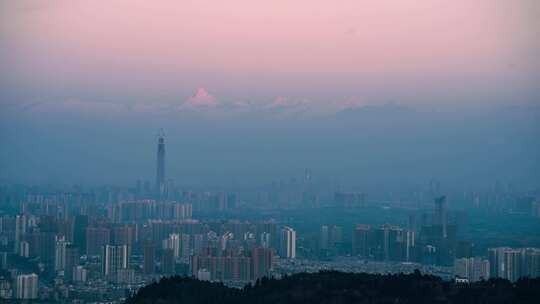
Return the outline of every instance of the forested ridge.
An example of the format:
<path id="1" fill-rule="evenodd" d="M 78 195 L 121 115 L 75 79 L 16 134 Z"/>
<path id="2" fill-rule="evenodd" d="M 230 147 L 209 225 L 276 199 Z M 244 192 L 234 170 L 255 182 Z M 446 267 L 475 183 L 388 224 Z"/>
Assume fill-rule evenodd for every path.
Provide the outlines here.
<path id="1" fill-rule="evenodd" d="M 345 273 L 333 271 L 325 271 L 311 274 L 305 273 L 292 275 L 279 279 L 263 279 L 242 289 L 230 288 L 218 283 L 200 281 L 192 278 L 174 277 L 166 278 L 142 288 L 125 302 L 129 304 L 157 303 L 208 304 L 229 304 L 258 303 L 263 304 L 316 303 L 330 303 L 334 304 L 355 303 L 375 304 L 390 303 L 512 303 L 540 303 L 540 279 L 522 279 L 515 283 L 500 279 L 496 279 L 468 284 L 461 284 L 444 281 L 434 276 L 422 275 L 418 272 L 411 274 L 383 275 Z"/>

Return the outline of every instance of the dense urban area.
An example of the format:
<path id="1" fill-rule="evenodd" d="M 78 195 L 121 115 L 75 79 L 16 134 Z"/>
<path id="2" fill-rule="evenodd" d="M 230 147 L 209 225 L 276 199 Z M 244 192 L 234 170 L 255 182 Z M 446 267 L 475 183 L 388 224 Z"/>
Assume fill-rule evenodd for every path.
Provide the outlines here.
<path id="1" fill-rule="evenodd" d="M 103 1 L 73 0 L 0 0 L 0 304 L 532 304 L 540 304 L 540 0 L 378 0 L 281 0 L 267 1 L 239 0 L 125 0 Z"/>
<path id="2" fill-rule="evenodd" d="M 309 168 L 298 178 L 276 181 L 258 188 L 238 189 L 184 189 L 165 177 L 165 139 L 161 134 L 158 139 L 156 182 L 139 181 L 132 187 L 111 187 L 89 188 L 74 186 L 68 189 L 49 186 L 3 185 L 0 190 L 0 298 L 14 300 L 40 300 L 44 302 L 85 303 L 120 303 L 136 293 L 142 287 L 170 276 L 192 277 L 202 281 L 221 282 L 230 287 L 242 288 L 265 277 L 277 279 L 297 273 L 328 271 L 377 274 L 420 273 L 463 284 L 498 278 L 514 282 L 525 277 L 540 277 L 540 201 L 537 193 L 520 192 L 500 181 L 487 189 L 442 191 L 443 187 L 435 179 L 406 193 L 376 194 L 342 190 L 338 184 L 327 180 L 314 178 Z"/>

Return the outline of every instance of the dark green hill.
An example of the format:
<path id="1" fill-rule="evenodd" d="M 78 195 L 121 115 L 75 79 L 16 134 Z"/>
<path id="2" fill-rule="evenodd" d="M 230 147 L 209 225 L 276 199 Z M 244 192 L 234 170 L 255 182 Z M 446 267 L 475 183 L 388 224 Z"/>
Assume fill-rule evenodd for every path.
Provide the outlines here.
<path id="1" fill-rule="evenodd" d="M 380 275 L 333 272 L 322 272 L 311 274 L 298 274 L 280 279 L 263 279 L 252 286 L 248 286 L 241 290 L 227 287 L 219 283 L 204 282 L 189 278 L 174 277 L 165 279 L 140 289 L 138 293 L 128 300 L 127 304 L 150 303 L 173 303 L 192 304 L 207 303 L 232 304 L 255 303 L 263 304 L 320 303 L 342 304 L 347 303 L 370 303 L 374 304 L 387 303 L 469 303 L 473 304 L 488 303 L 540 303 L 540 279 L 523 279 L 514 284 L 500 279 L 465 285 L 446 282 L 437 277 L 424 275 L 418 273 L 407 275 Z"/>

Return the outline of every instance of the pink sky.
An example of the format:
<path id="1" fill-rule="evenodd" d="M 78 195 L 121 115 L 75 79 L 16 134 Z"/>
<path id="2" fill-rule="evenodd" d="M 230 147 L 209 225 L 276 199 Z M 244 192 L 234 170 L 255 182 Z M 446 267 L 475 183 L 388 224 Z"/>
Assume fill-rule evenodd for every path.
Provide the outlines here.
<path id="1" fill-rule="evenodd" d="M 539 61 L 539 5 L 537 1 L 490 0 L 428 1 L 409 0 L 387 1 L 340 0 L 336 1 L 307 0 L 287 1 L 283 0 L 265 1 L 243 0 L 143 1 L 135 0 L 87 1 L 23 1 L 0 1 L 0 39 L 2 46 L 0 63 L 8 67 L 9 75 L 2 78 L 6 85 L 27 86 L 36 96 L 59 95 L 78 99 L 98 90 L 109 96 L 137 94 L 157 98 L 163 96 L 187 99 L 200 87 L 212 92 L 220 99 L 263 97 L 273 101 L 278 96 L 291 95 L 295 98 L 363 99 L 428 99 L 453 92 L 460 98 L 487 98 L 491 91 L 508 98 L 538 94 L 535 83 L 538 79 Z M 459 91 L 467 84 L 471 96 Z M 427 95 L 418 97 L 428 87 Z"/>

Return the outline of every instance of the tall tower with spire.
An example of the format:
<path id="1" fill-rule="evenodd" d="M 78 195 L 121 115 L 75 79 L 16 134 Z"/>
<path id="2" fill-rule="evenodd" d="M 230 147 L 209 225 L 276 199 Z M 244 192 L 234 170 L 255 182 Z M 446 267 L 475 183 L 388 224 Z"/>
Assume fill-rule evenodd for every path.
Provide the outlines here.
<path id="1" fill-rule="evenodd" d="M 158 134 L 157 157 L 157 161 L 156 184 L 156 193 L 159 199 L 163 198 L 166 190 L 165 177 L 165 150 L 164 133 L 162 128 Z"/>

